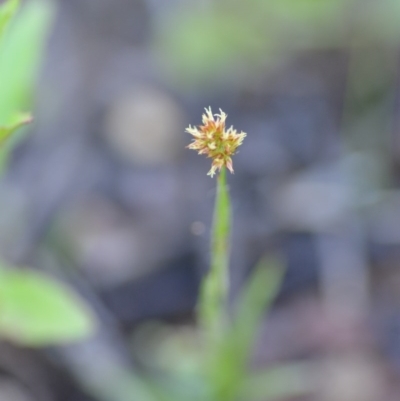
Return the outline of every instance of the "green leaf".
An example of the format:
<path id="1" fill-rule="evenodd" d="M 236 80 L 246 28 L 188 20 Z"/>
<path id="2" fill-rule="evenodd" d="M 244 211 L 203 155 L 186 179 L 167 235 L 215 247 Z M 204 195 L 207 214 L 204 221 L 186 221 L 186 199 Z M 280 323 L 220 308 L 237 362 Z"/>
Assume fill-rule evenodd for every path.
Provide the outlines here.
<path id="1" fill-rule="evenodd" d="M 21 0 L 9 0 L 4 3 L 0 5 L 0 40 L 1 40 L 6 28 L 16 12 L 18 8 L 20 1 Z"/>
<path id="2" fill-rule="evenodd" d="M 233 327 L 232 336 L 234 337 L 237 349 L 242 355 L 245 358 L 250 350 L 252 345 L 262 316 L 266 314 L 277 294 L 280 288 L 283 276 L 285 270 L 280 260 L 274 257 L 270 257 L 261 260 L 256 267 L 254 272 L 243 292 L 241 297 L 238 302 L 235 322 Z"/>
<path id="3" fill-rule="evenodd" d="M 14 270 L 3 268 L 0 272 L 0 335 L 15 342 L 29 346 L 39 346 L 56 344 L 80 340 L 92 333 L 95 326 L 93 316 L 84 302 L 73 292 L 65 286 L 36 271 L 28 270 Z"/>
<path id="4" fill-rule="evenodd" d="M 208 389 L 207 383 L 205 383 L 202 376 L 198 375 L 188 376 L 166 376 L 162 377 L 156 381 L 150 382 L 152 386 L 151 390 L 156 397 L 157 401 L 186 401 L 190 399 L 192 401 L 210 401 L 211 399 Z"/>
<path id="5" fill-rule="evenodd" d="M 215 388 L 216 398 L 220 401 L 228 401 L 234 399 L 247 375 L 247 364 L 255 340 L 258 327 L 262 317 L 272 303 L 279 289 L 284 270 L 278 260 L 273 258 L 260 261 L 238 302 L 235 321 L 232 326 L 227 328 L 224 335 L 211 352 L 211 357 L 207 364 L 206 371 Z"/>
<path id="6" fill-rule="evenodd" d="M 12 119 L 10 124 L 6 127 L 0 126 L 0 174 L 3 172 L 8 162 L 10 151 L 15 144 L 20 138 L 12 135 L 20 128 L 25 125 L 29 124 L 32 120 L 32 116 L 28 113 L 19 113 Z M 12 140 L 8 140 L 11 138 L 12 136 Z"/>
<path id="7" fill-rule="evenodd" d="M 44 1 L 32 0 L 25 5 L 13 20 L 12 24 L 8 27 L 5 38 L 0 44 L 0 126 L 8 126 L 12 121 L 16 113 L 27 109 L 29 101 L 32 95 L 33 88 L 38 68 L 45 36 L 49 25 L 51 14 L 51 8 L 48 3 Z"/>
<path id="8" fill-rule="evenodd" d="M 315 391 L 318 383 L 315 367 L 309 363 L 293 363 L 259 371 L 246 378 L 241 388 L 239 398 L 248 401 L 285 400 L 290 398 L 306 396 Z"/>
<path id="9" fill-rule="evenodd" d="M 90 375 L 83 381 L 84 389 L 93 396 L 96 400 L 107 401 L 173 401 L 169 399 L 157 397 L 156 389 L 146 380 L 135 372 L 119 365 L 113 361 L 106 361 L 105 368 L 99 370 L 98 376 Z"/>
<path id="10" fill-rule="evenodd" d="M 211 252 L 211 264 L 210 269 L 202 284 L 200 291 L 199 308 L 199 314 L 200 322 L 207 333 L 214 337 L 221 333 L 228 292 L 228 278 L 229 252 L 230 220 L 231 216 L 229 195 L 226 183 L 226 169 L 222 168 L 221 172 L 218 177 L 217 188 L 213 221 Z"/>
<path id="11" fill-rule="evenodd" d="M 4 143 L 16 130 L 29 123 L 32 121 L 32 117 L 30 114 L 26 113 L 24 114 L 19 114 L 9 126 L 4 127 L 0 126 L 0 148 Z"/>

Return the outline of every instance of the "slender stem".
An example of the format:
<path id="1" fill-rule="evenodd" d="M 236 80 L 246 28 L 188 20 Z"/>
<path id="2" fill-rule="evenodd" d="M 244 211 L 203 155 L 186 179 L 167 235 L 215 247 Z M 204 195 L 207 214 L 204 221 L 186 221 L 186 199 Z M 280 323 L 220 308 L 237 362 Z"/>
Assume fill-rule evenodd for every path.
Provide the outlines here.
<path id="1" fill-rule="evenodd" d="M 200 323 L 208 334 L 214 337 L 220 332 L 224 323 L 224 317 L 228 294 L 228 279 L 229 273 L 228 269 L 229 263 L 229 246 L 231 217 L 230 200 L 226 182 L 226 169 L 223 167 L 217 179 L 217 188 L 212 228 L 211 257 L 211 264 L 210 269 L 203 282 L 201 288 L 199 303 L 199 313 Z"/>

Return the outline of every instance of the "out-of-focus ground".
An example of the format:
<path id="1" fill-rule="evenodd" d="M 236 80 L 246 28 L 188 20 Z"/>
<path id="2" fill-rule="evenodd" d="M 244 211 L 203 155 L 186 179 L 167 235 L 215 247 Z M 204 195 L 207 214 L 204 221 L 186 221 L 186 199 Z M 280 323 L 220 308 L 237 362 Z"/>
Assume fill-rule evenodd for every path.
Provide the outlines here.
<path id="1" fill-rule="evenodd" d="M 134 390 L 122 380 L 123 373 L 152 358 L 154 341 L 162 348 L 160 360 L 185 352 L 185 330 L 190 330 L 199 282 L 208 265 L 210 224 L 216 182 L 206 175 L 210 162 L 185 149 L 191 138 L 183 131 L 188 124 L 199 124 L 204 107 L 221 108 L 228 113 L 228 123 L 249 134 L 234 161 L 235 174 L 229 177 L 234 216 L 231 265 L 232 299 L 236 296 L 249 271 L 266 252 L 280 253 L 287 267 L 284 284 L 273 311 L 263 323 L 252 364 L 257 367 L 282 362 L 316 362 L 321 375 L 312 394 L 296 398 L 305 401 L 389 401 L 400 400 L 400 84 L 400 3 L 394 0 L 185 0 L 59 0 L 38 86 L 35 107 L 36 126 L 15 150 L 9 167 L 0 184 L 0 255 L 15 264 L 33 265 L 67 281 L 94 307 L 101 323 L 98 336 L 82 344 L 42 351 L 22 350 L 7 344 L 0 345 L 0 401 L 34 401 L 135 400 Z M 183 336 L 181 343 L 167 346 L 174 333 Z"/>

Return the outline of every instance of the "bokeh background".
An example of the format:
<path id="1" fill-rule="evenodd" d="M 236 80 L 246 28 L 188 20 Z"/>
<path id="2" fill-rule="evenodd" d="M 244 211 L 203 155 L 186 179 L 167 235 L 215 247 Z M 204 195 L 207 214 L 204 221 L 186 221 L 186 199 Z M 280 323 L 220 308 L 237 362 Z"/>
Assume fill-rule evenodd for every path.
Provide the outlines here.
<path id="1" fill-rule="evenodd" d="M 77 344 L 36 350 L 4 343 L 0 345 L 0 401 L 141 401 L 140 385 L 134 378 L 141 369 L 191 370 L 195 340 L 194 311 L 199 283 L 208 267 L 210 230 L 216 181 L 207 176 L 209 161 L 184 148 L 191 140 L 184 130 L 189 124 L 199 124 L 204 107 L 220 108 L 228 113 L 228 123 L 249 134 L 234 160 L 235 174 L 229 177 L 234 219 L 232 239 L 231 298 L 233 302 L 254 265 L 264 254 L 279 254 L 285 265 L 285 279 L 274 306 L 262 323 L 251 362 L 253 368 L 285 363 L 300 370 L 283 384 L 299 388 L 299 394 L 280 400 L 325 401 L 399 401 L 400 395 L 400 0 L 54 0 L 55 16 L 45 50 L 34 103 L 35 124 L 15 148 L 0 183 L 0 254 L 11 264 L 33 266 L 66 281 L 87 301 L 100 321 L 96 336 Z M 308 375 L 311 366 L 319 374 Z"/>

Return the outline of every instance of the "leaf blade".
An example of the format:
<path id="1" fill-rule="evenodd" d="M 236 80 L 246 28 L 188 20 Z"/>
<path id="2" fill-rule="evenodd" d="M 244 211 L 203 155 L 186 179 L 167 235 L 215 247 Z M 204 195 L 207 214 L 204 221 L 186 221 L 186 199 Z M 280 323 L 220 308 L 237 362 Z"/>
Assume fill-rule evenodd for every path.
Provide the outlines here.
<path id="1" fill-rule="evenodd" d="M 9 0 L 4 3 L 0 5 L 0 41 L 8 25 L 17 11 L 20 3 L 20 0 Z"/>
<path id="2" fill-rule="evenodd" d="M 227 401 L 234 399 L 238 394 L 247 376 L 247 365 L 256 336 L 257 330 L 263 314 L 265 314 L 275 298 L 282 279 L 284 270 L 276 258 L 262 259 L 257 266 L 239 300 L 235 320 L 231 327 L 227 327 L 219 342 L 215 343 L 211 353 L 212 357 L 207 362 L 206 371 L 214 389 L 218 400 Z"/>
<path id="3" fill-rule="evenodd" d="M 95 326 L 95 319 L 86 305 L 77 295 L 64 285 L 36 271 L 28 270 L 13 270 L 5 268 L 0 271 L 0 335 L 20 344 L 31 346 L 39 346 L 65 343 L 82 339 L 93 333 Z"/>
<path id="4" fill-rule="evenodd" d="M 20 112 L 27 108 L 30 98 L 32 95 L 34 83 L 40 60 L 44 40 L 50 20 L 52 10 L 46 2 L 36 0 L 26 4 L 14 19 L 12 23 L 7 30 L 7 37 L 0 44 L 0 83 L 1 88 L 0 105 L 0 126 L 7 126 L 11 123 L 16 113 Z"/>

